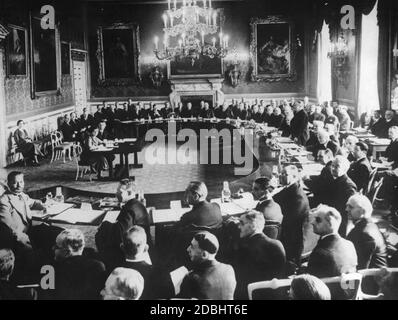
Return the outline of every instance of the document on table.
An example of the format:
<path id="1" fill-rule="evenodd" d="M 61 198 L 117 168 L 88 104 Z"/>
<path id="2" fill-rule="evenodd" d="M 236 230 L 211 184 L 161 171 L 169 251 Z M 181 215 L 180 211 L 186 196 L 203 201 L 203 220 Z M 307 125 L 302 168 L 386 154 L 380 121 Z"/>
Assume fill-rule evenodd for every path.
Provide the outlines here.
<path id="1" fill-rule="evenodd" d="M 321 172 L 324 167 L 322 164 L 318 163 L 313 163 L 311 164 L 302 164 L 303 171 L 302 171 L 305 175 L 310 176 L 318 176 Z"/>
<path id="2" fill-rule="evenodd" d="M 183 281 L 183 280 L 188 273 L 188 269 L 185 267 L 183 266 L 169 273 L 175 290 L 175 295 L 177 295 L 180 293 L 181 285 Z"/>
<path id="3" fill-rule="evenodd" d="M 120 211 L 108 211 L 105 216 L 102 222 L 103 222 L 107 221 L 111 223 L 115 223 L 117 218 L 120 213 Z"/>
<path id="4" fill-rule="evenodd" d="M 233 202 L 221 202 L 221 199 L 219 198 L 215 199 L 213 199 L 212 198 L 211 203 L 216 203 L 220 206 L 221 214 L 224 215 L 235 215 L 240 214 L 246 211 L 246 210 L 237 204 Z"/>
<path id="5" fill-rule="evenodd" d="M 43 218 L 57 215 L 68 209 L 72 208 L 75 205 L 72 203 L 54 203 L 46 209 L 46 213 L 42 210 L 31 210 L 32 216 L 33 217 Z"/>
<path id="6" fill-rule="evenodd" d="M 182 208 L 178 209 L 172 208 L 174 209 L 169 209 L 153 210 L 152 214 L 153 218 L 153 223 L 164 223 L 168 222 L 179 221 L 182 215 L 187 212 L 191 210 L 191 208 Z"/>
<path id="7" fill-rule="evenodd" d="M 81 223 L 92 223 L 98 218 L 105 213 L 101 210 L 96 210 L 86 211 L 79 209 L 68 209 L 55 217 L 54 220 L 72 224 Z"/>

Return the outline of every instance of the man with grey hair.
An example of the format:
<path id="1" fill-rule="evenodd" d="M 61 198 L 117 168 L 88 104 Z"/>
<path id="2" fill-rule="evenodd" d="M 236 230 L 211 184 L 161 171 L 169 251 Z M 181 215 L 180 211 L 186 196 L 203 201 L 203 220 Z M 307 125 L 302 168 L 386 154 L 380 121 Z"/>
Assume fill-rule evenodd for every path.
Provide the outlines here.
<path id="1" fill-rule="evenodd" d="M 326 130 L 322 129 L 319 129 L 317 133 L 317 138 L 318 142 L 315 145 L 313 149 L 313 155 L 316 160 L 317 160 L 317 155 L 319 150 L 324 150 L 328 149 L 331 150 L 334 156 L 336 155 L 339 149 L 339 148 L 338 144 L 337 144 L 330 139 L 330 135 L 329 134 Z"/>
<path id="2" fill-rule="evenodd" d="M 101 293 L 103 300 L 137 300 L 141 297 L 144 287 L 144 280 L 141 274 L 137 271 L 132 269 L 124 268 L 115 268 L 109 276 L 105 283 L 105 286 Z"/>
<path id="3" fill-rule="evenodd" d="M 188 204 L 193 206 L 192 210 L 186 213 L 181 217 L 180 221 L 180 225 L 183 227 L 193 225 L 201 227 L 206 227 L 215 228 L 219 227 L 222 223 L 222 217 L 220 207 L 214 203 L 210 203 L 206 200 L 208 193 L 206 185 L 202 182 L 196 181 L 192 181 L 188 186 L 185 192 L 185 199 Z"/>
<path id="4" fill-rule="evenodd" d="M 331 173 L 333 179 L 329 181 L 325 181 L 325 185 L 321 187 L 325 187 L 325 190 L 329 190 L 328 196 L 323 199 L 325 204 L 337 209 L 340 213 L 342 217 L 342 222 L 340 226 L 339 232 L 341 236 L 346 237 L 346 232 L 348 219 L 347 214 L 345 210 L 345 206 L 349 198 L 356 193 L 357 187 L 353 181 L 346 175 L 350 167 L 350 164 L 346 157 L 339 155 L 336 156 L 331 165 Z"/>
<path id="5" fill-rule="evenodd" d="M 356 136 L 350 135 L 348 136 L 347 136 L 344 143 L 343 148 L 344 153 L 349 161 L 351 162 L 355 161 L 354 152 L 355 147 L 359 140 Z"/>
<path id="6" fill-rule="evenodd" d="M 284 275 L 286 259 L 284 247 L 280 241 L 267 237 L 263 232 L 265 221 L 264 215 L 261 212 L 252 210 L 245 213 L 240 217 L 240 222 L 239 226 L 241 239 L 239 245 L 239 249 L 236 255 L 235 260 L 234 267 L 236 271 L 237 279 L 238 284 L 235 297 L 238 299 L 248 299 L 247 284 L 254 282 L 268 280 L 275 278 L 279 278 Z"/>
<path id="7" fill-rule="evenodd" d="M 292 138 L 296 140 L 298 144 L 303 145 L 305 145 L 307 141 L 309 138 L 308 121 L 308 117 L 306 113 L 303 108 L 304 108 L 302 100 L 298 103 L 296 103 L 294 109 L 295 113 L 293 118 L 290 123 L 290 126 Z"/>
<path id="8" fill-rule="evenodd" d="M 354 245 L 358 256 L 358 269 L 376 268 L 380 268 L 387 265 L 387 250 L 385 241 L 377 225 L 372 221 L 371 217 L 373 210 L 372 204 L 366 196 L 359 194 L 355 194 L 349 198 L 346 208 L 350 219 L 351 219 L 355 226 L 349 233 L 347 237 Z"/>
<path id="9" fill-rule="evenodd" d="M 78 229 L 68 229 L 63 231 L 57 236 L 54 248 L 54 253 L 55 261 L 54 265 L 55 273 L 55 289 L 51 298 L 65 300 L 73 299 L 82 300 L 90 300 L 99 298 L 99 294 L 105 279 L 105 267 L 102 262 L 89 258 L 83 255 L 85 241 L 83 233 Z"/>
<path id="10" fill-rule="evenodd" d="M 338 276 L 345 273 L 355 272 L 357 264 L 357 255 L 353 244 L 349 241 L 342 238 L 338 233 L 339 227 L 342 220 L 340 213 L 335 208 L 324 205 L 320 205 L 311 212 L 312 222 L 314 233 L 319 235 L 320 238 L 316 246 L 310 255 L 308 264 L 307 273 L 311 274 L 320 278 Z"/>

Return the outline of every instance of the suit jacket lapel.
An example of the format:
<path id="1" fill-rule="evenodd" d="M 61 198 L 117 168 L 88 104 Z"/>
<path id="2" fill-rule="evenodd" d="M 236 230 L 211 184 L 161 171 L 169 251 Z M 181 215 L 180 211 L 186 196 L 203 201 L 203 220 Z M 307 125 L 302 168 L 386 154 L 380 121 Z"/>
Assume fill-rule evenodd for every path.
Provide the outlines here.
<path id="1" fill-rule="evenodd" d="M 20 216 L 25 223 L 28 224 L 28 217 L 30 213 L 30 211 L 25 198 L 22 199 L 24 200 L 20 200 L 16 197 L 18 196 L 10 195 L 9 194 L 9 199 L 12 206 L 15 210 Z"/>

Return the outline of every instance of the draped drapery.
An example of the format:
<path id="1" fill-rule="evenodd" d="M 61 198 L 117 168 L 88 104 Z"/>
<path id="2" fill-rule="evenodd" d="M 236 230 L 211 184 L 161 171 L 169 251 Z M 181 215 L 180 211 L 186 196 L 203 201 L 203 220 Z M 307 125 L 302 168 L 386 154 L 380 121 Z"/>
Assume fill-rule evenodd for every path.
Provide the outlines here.
<path id="1" fill-rule="evenodd" d="M 377 6 L 375 5 L 372 11 L 367 15 L 364 14 L 362 17 L 360 49 L 359 89 L 358 98 L 358 116 L 365 112 L 368 112 L 379 109 L 378 84 L 378 67 L 377 69 L 378 59 L 379 31 L 377 23 Z"/>
<path id="2" fill-rule="evenodd" d="M 331 60 L 327 56 L 330 45 L 329 32 L 329 28 L 324 21 L 318 40 L 318 70 L 317 93 L 318 103 L 322 103 L 326 101 L 331 101 L 332 97 L 331 69 Z"/>

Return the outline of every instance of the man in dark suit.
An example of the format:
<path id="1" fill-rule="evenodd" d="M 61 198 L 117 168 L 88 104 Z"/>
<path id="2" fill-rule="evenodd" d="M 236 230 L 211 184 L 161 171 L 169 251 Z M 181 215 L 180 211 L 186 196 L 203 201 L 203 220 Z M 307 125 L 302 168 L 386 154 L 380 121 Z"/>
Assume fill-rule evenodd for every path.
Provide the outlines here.
<path id="1" fill-rule="evenodd" d="M 257 211 L 250 211 L 243 214 L 240 218 L 240 222 L 239 226 L 240 232 L 240 238 L 239 247 L 235 257 L 234 267 L 236 272 L 237 280 L 237 287 L 235 299 L 248 299 L 247 285 L 251 283 L 259 281 L 270 280 L 274 278 L 279 278 L 284 275 L 286 259 L 284 247 L 280 241 L 267 237 L 263 232 L 265 221 L 263 214 Z"/>
<path id="2" fill-rule="evenodd" d="M 382 116 L 380 111 L 379 110 L 375 110 L 373 113 L 372 119 L 371 120 L 370 129 L 372 133 L 373 134 L 380 138 L 384 137 L 385 133 L 386 121 Z"/>
<path id="3" fill-rule="evenodd" d="M 349 241 L 344 239 L 337 233 L 341 222 L 342 221 L 340 213 L 334 208 L 324 205 L 319 205 L 312 214 L 314 233 L 318 234 L 320 238 L 316 246 L 313 250 L 309 258 L 308 266 L 306 272 L 320 278 L 338 276 L 345 273 L 355 272 L 357 264 L 357 256 L 354 245 Z"/>
<path id="4" fill-rule="evenodd" d="M 196 233 L 187 249 L 190 258 L 193 264 L 193 268 L 185 277 L 181 285 L 180 297 L 189 298 L 220 300 L 233 300 L 236 284 L 235 273 L 232 266 L 218 262 L 215 258 L 219 248 L 219 243 L 216 236 L 206 231 Z"/>
<path id="5" fill-rule="evenodd" d="M 301 145 L 305 145 L 309 137 L 308 122 L 308 117 L 306 113 L 303 108 L 303 103 L 301 100 L 300 102 L 295 104 L 295 114 L 292 120 L 291 121 L 290 125 L 292 137 Z"/>
<path id="6" fill-rule="evenodd" d="M 384 126 L 382 129 L 382 131 L 380 137 L 383 138 L 388 138 L 389 134 L 389 129 L 394 126 L 397 126 L 398 124 L 395 119 L 395 111 L 393 110 L 387 110 L 385 113 L 385 121 Z"/>
<path id="7" fill-rule="evenodd" d="M 331 140 L 330 138 L 330 134 L 325 130 L 324 129 L 320 129 L 317 133 L 317 142 L 313 147 L 312 149 L 314 158 L 317 160 L 317 155 L 319 150 L 324 150 L 328 149 L 332 151 L 334 157 L 339 151 L 339 145 Z"/>
<path id="8" fill-rule="evenodd" d="M 210 203 L 206 200 L 208 193 L 206 185 L 202 182 L 194 181 L 189 184 L 185 192 L 185 199 L 187 203 L 193 206 L 192 210 L 184 214 L 181 218 L 179 224 L 182 227 L 193 225 L 200 227 L 206 227 L 215 228 L 219 227 L 222 223 L 222 217 L 220 207 L 214 203 Z"/>
<path id="9" fill-rule="evenodd" d="M 282 212 L 280 206 L 272 198 L 271 192 L 274 190 L 274 186 L 272 184 L 270 178 L 263 177 L 255 180 L 252 187 L 252 192 L 254 199 L 259 201 L 255 209 L 255 210 L 260 212 L 264 214 L 266 229 L 265 227 L 264 233 L 271 238 L 276 239 L 278 238 L 280 226 L 282 222 L 283 218 Z M 270 225 L 267 228 L 267 224 L 274 224 L 274 228 Z"/>
<path id="10" fill-rule="evenodd" d="M 324 204 L 325 204 L 337 209 L 339 211 L 342 218 L 342 221 L 340 225 L 339 233 L 342 237 L 346 237 L 346 232 L 348 219 L 347 214 L 345 210 L 345 205 L 350 197 L 356 193 L 357 189 L 355 184 L 347 175 L 348 170 L 350 166 L 349 160 L 343 156 L 337 155 L 333 161 L 331 167 L 331 171 L 333 178 L 325 187 L 328 188 L 329 192 L 328 196 L 324 200 Z"/>
<path id="11" fill-rule="evenodd" d="M 325 122 L 325 118 L 326 118 L 324 114 L 322 112 L 322 106 L 318 105 L 315 108 L 315 112 L 312 117 L 311 117 L 313 121 L 318 121 Z"/>
<path id="12" fill-rule="evenodd" d="M 103 107 L 104 108 L 104 110 L 106 105 L 105 100 L 102 105 L 98 105 L 97 107 L 97 111 L 94 114 L 94 121 L 97 126 L 102 120 L 106 119 L 106 115 L 103 111 Z"/>
<path id="13" fill-rule="evenodd" d="M 142 227 L 135 225 L 128 230 L 123 236 L 123 241 L 121 245 L 121 248 L 125 256 L 125 260 L 121 267 L 126 268 L 133 269 L 139 272 L 144 277 L 144 289 L 140 299 L 144 300 L 162 298 L 173 296 L 169 293 L 173 290 L 169 287 L 171 281 L 167 281 L 166 276 L 159 268 L 155 269 L 151 261 L 148 251 L 149 247 L 147 243 L 147 236 L 145 231 Z"/>
<path id="14" fill-rule="evenodd" d="M 302 187 L 298 170 L 296 166 L 289 165 L 284 168 L 282 172 L 281 181 L 285 186 L 283 190 L 274 195 L 274 199 L 281 207 L 283 216 L 281 238 L 282 243 L 286 251 L 286 258 L 294 269 L 300 266 L 301 255 L 304 247 L 304 240 L 306 236 L 303 232 L 310 208 L 308 199 Z"/>
<path id="15" fill-rule="evenodd" d="M 25 289 L 18 289 L 14 283 L 10 279 L 12 275 L 14 269 L 15 257 L 13 251 L 9 249 L 0 249 L 0 300 L 30 300 L 34 298 L 30 292 Z"/>
<path id="16" fill-rule="evenodd" d="M 350 168 L 347 174 L 357 186 L 357 190 L 361 190 L 366 191 L 369 183 L 370 174 L 372 170 L 369 160 L 367 158 L 368 148 L 367 144 L 362 142 L 358 142 L 355 147 L 353 154 L 356 160 L 350 166 Z"/>
<path id="17" fill-rule="evenodd" d="M 75 138 L 75 129 L 72 125 L 71 123 L 71 119 L 69 114 L 65 114 L 64 119 L 64 121 L 60 128 L 61 131 L 65 142 L 73 142 Z"/>
<path id="18" fill-rule="evenodd" d="M 70 300 L 70 299 L 83 300 L 89 300 L 98 299 L 102 288 L 106 278 L 105 266 L 102 262 L 86 257 L 82 255 L 85 244 L 84 235 L 79 229 L 69 229 L 61 232 L 56 239 L 54 250 L 54 255 L 55 261 L 54 265 L 55 275 L 55 289 L 51 294 L 53 299 Z"/>
<path id="19" fill-rule="evenodd" d="M 104 140 L 112 140 L 113 138 L 113 137 L 109 131 L 108 131 L 106 122 L 105 121 L 101 121 L 98 125 L 99 132 L 98 133 L 97 138 L 103 141 Z"/>
<path id="20" fill-rule="evenodd" d="M 83 108 L 83 112 L 80 118 L 81 126 L 81 128 L 83 128 L 87 129 L 93 125 L 94 123 L 94 117 L 88 112 L 87 108 Z"/>
<path id="21" fill-rule="evenodd" d="M 358 256 L 358 269 L 379 268 L 387 266 L 387 248 L 385 240 L 378 227 L 371 219 L 371 217 L 373 210 L 370 200 L 364 195 L 357 194 L 349 198 L 347 205 L 347 210 L 349 217 L 355 225 L 353 229 L 349 233 L 347 237 L 354 245 Z"/>

